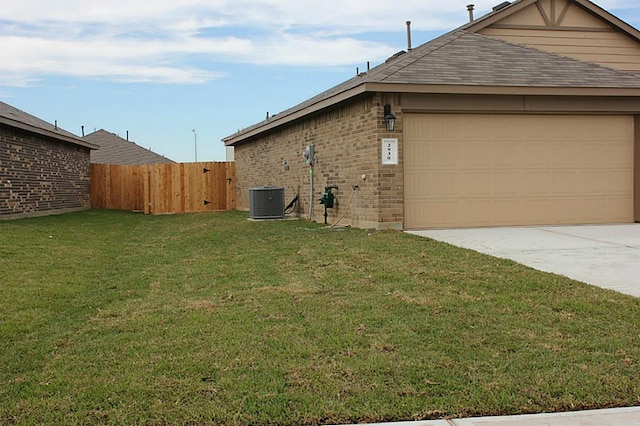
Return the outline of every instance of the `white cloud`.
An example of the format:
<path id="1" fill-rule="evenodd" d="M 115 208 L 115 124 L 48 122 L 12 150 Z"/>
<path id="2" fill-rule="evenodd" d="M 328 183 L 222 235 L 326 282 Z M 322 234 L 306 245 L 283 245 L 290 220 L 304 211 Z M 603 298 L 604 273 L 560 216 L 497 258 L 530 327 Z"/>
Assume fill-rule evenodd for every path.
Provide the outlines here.
<path id="1" fill-rule="evenodd" d="M 263 64 L 279 64 L 284 63 L 297 66 L 325 66 L 348 65 L 356 63 L 362 63 L 368 59 L 382 59 L 388 56 L 388 52 L 392 51 L 392 47 L 347 37 L 333 38 L 329 40 L 305 36 L 295 36 L 288 34 L 281 34 L 264 40 L 256 41 L 248 55 L 239 55 L 235 60 Z"/>
<path id="2" fill-rule="evenodd" d="M 13 72 L 7 71 L 3 69 L 4 67 L 0 65 L 0 86 L 13 87 L 27 87 L 36 83 L 41 80 L 35 77 L 30 73 L 25 73 Z"/>
<path id="3" fill-rule="evenodd" d="M 0 63 L 0 85 L 24 86 L 52 74 L 123 81 L 173 83 L 201 83 L 224 75 L 203 64 L 244 63 L 309 66 L 329 66 L 353 64 L 382 60 L 397 48 L 366 39 L 365 33 L 403 32 L 404 20 L 412 20 L 414 30 L 445 31 L 466 22 L 468 0 L 443 1 L 407 0 L 391 6 L 388 0 L 198 0 L 60 0 L 52 3 L 39 0 L 9 0 L 4 5 L 0 22 L 0 44 L 3 50 L 3 59 Z M 603 0 L 597 3 L 606 8 L 628 8 L 630 4 L 639 5 L 639 1 Z M 477 15 L 488 12 L 498 0 L 475 0 Z"/>

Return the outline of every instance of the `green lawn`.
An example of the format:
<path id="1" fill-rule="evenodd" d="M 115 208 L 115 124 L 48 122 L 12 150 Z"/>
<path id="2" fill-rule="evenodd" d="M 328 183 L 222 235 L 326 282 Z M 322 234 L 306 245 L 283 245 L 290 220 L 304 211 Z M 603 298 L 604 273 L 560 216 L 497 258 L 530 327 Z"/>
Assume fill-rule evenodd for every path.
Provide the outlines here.
<path id="1" fill-rule="evenodd" d="M 490 257 L 399 232 L 369 232 L 355 229 L 329 230 L 305 221 L 250 222 L 242 212 L 154 217 L 115 211 L 88 212 L 0 223 L 0 424 L 270 424 L 289 425 L 385 421 L 544 412 L 640 405 L 640 300 Z"/>

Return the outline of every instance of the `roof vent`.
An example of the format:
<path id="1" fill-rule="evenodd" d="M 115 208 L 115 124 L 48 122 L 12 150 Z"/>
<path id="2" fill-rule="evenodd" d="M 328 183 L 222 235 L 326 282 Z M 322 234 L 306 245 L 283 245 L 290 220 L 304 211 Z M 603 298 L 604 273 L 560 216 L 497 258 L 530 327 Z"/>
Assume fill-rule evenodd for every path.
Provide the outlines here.
<path id="1" fill-rule="evenodd" d="M 284 218 L 284 187 L 266 186 L 261 187 L 251 188 L 249 191 L 249 217 L 252 219 L 280 219 Z"/>
<path id="2" fill-rule="evenodd" d="M 493 7 L 493 11 L 496 12 L 501 10 L 505 8 L 510 5 L 511 5 L 511 2 L 507 1 L 505 1 Z"/>
<path id="3" fill-rule="evenodd" d="M 392 61 L 396 59 L 406 53 L 407 53 L 406 51 L 402 50 L 401 50 L 390 57 L 386 59 L 385 63 L 391 62 Z"/>

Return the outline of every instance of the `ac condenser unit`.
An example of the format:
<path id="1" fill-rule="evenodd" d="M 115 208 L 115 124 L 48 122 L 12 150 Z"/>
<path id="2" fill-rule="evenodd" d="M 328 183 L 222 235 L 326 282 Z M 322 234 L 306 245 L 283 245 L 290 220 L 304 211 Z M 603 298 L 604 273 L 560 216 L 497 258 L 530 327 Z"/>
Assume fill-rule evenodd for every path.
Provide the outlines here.
<path id="1" fill-rule="evenodd" d="M 272 186 L 264 186 L 262 187 L 251 188 L 249 191 L 249 215 L 251 219 L 280 219 L 284 218 L 284 188 Z"/>

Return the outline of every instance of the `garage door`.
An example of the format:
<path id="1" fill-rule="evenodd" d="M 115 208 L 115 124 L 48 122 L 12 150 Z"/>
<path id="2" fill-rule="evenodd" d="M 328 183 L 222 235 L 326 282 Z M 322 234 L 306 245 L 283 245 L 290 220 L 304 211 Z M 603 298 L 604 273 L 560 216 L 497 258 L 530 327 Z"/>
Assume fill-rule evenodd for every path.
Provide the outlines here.
<path id="1" fill-rule="evenodd" d="M 471 114 L 404 114 L 405 229 L 492 226 L 565 224 L 624 223 L 633 221 L 633 119 L 629 116 L 494 115 Z"/>

